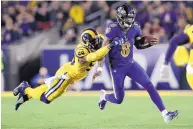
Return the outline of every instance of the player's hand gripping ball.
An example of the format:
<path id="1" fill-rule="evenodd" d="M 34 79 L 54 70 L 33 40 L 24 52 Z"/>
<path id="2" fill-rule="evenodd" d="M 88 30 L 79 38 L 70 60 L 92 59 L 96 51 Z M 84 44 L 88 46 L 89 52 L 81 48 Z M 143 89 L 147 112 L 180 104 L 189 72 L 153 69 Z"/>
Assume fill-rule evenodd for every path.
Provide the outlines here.
<path id="1" fill-rule="evenodd" d="M 152 45 L 155 45 L 159 43 L 159 39 L 157 38 L 153 35 L 148 35 L 150 36 L 145 36 L 145 43 L 148 43 Z"/>

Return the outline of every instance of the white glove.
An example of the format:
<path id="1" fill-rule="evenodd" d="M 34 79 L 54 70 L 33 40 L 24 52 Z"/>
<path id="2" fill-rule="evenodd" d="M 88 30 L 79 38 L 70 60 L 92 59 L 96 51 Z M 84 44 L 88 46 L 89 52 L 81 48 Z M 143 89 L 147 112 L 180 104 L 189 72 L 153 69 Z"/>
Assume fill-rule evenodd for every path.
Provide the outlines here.
<path id="1" fill-rule="evenodd" d="M 161 66 L 160 71 L 160 77 L 163 79 L 165 79 L 169 77 L 169 65 L 165 65 L 165 64 Z"/>

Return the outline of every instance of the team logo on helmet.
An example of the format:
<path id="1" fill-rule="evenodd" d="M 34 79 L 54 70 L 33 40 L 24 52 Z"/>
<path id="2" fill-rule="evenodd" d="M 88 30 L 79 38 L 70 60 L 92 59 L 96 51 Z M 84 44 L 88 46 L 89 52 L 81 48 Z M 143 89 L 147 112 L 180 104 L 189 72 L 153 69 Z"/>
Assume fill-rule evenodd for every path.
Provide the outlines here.
<path id="1" fill-rule="evenodd" d="M 81 37 L 82 41 L 82 44 L 91 50 L 98 50 L 102 45 L 100 38 L 98 35 L 98 33 L 93 29 L 87 29 L 83 31 L 81 36 L 82 38 Z"/>

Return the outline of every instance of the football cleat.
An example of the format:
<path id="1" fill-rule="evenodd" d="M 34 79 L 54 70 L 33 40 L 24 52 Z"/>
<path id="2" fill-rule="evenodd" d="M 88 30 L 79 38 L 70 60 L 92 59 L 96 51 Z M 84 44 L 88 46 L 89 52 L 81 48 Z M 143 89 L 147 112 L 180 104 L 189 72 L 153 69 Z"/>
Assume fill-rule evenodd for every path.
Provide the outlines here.
<path id="1" fill-rule="evenodd" d="M 17 111 L 20 106 L 25 102 L 29 100 L 30 99 L 26 96 L 28 95 L 25 95 L 19 94 L 18 98 L 15 105 L 15 110 Z"/>
<path id="2" fill-rule="evenodd" d="M 105 99 L 106 91 L 104 90 L 99 91 L 102 92 L 100 94 L 100 98 L 98 104 L 100 109 L 103 110 L 104 110 L 105 107 L 107 102 Z"/>
<path id="3" fill-rule="evenodd" d="M 163 118 L 164 118 L 165 123 L 169 124 L 173 119 L 177 117 L 179 113 L 178 110 L 174 110 L 176 111 L 171 112 L 173 111 L 168 112 Z"/>
<path id="4" fill-rule="evenodd" d="M 16 87 L 13 91 L 13 95 L 16 96 L 20 93 L 23 93 L 24 95 L 24 90 L 28 87 L 30 86 L 27 81 L 22 81 L 24 82 L 20 83 L 20 85 Z"/>

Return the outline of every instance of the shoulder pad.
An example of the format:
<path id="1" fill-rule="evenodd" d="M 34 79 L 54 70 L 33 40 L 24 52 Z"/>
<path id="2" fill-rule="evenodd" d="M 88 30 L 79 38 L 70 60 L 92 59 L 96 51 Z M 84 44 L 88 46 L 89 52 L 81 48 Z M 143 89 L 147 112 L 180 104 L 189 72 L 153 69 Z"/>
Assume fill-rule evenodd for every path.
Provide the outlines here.
<path id="1" fill-rule="evenodd" d="M 108 24 L 107 25 L 105 32 L 107 34 L 112 30 L 113 30 L 118 26 L 116 22 L 112 22 Z"/>
<path id="2" fill-rule="evenodd" d="M 113 23 L 112 23 L 108 26 L 112 28 L 117 26 L 117 24 Z"/>
<path id="3" fill-rule="evenodd" d="M 76 57 L 81 58 L 79 57 L 83 57 L 89 54 L 90 53 L 88 49 L 84 47 L 79 47 L 75 49 L 75 53 Z"/>

